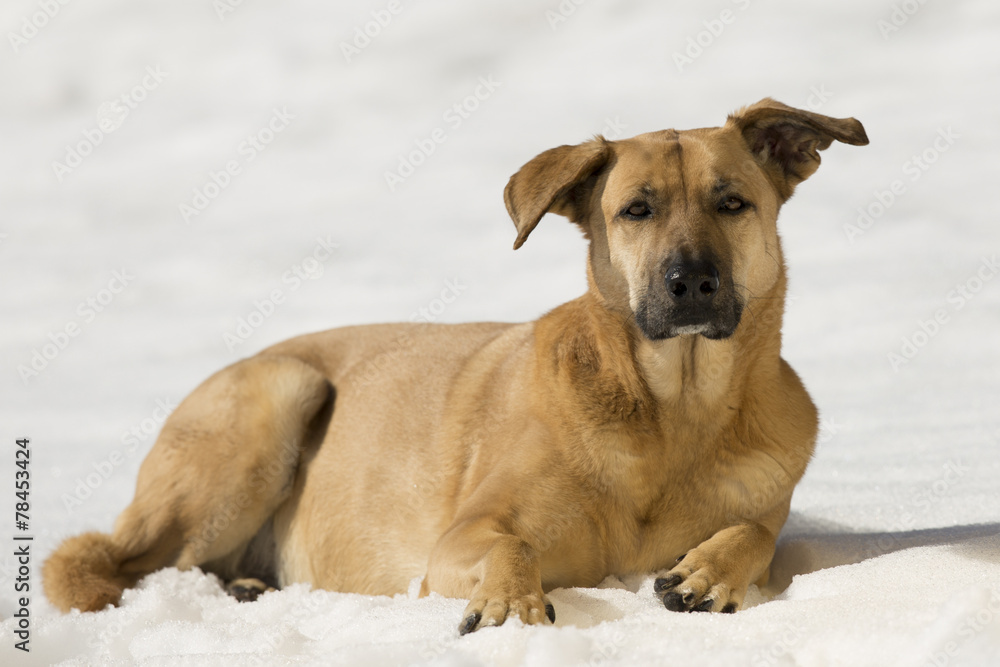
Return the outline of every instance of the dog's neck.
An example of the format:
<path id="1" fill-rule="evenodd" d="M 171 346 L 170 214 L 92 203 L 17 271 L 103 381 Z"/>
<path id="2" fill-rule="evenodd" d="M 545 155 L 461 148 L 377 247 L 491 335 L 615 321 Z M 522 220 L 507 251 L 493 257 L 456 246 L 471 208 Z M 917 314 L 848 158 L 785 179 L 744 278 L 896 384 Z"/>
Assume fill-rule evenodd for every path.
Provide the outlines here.
<path id="1" fill-rule="evenodd" d="M 764 299 L 753 300 L 745 309 L 736 332 L 730 338 L 712 341 L 700 335 L 684 335 L 660 341 L 650 341 L 636 331 L 636 362 L 651 392 L 662 405 L 682 407 L 688 410 L 699 408 L 714 410 L 742 404 L 739 396 L 752 375 L 778 373 L 780 358 L 780 334 L 783 306 L 784 284 Z"/>
<path id="2" fill-rule="evenodd" d="M 644 338 L 632 316 L 611 308 L 593 291 L 550 312 L 535 323 L 535 360 L 533 372 L 544 391 L 535 397 L 540 409 L 561 419 L 565 456 L 580 476 L 605 489 L 616 488 L 615 497 L 638 513 L 655 501 L 664 481 L 658 478 L 666 468 L 658 464 L 665 451 L 675 458 L 704 456 L 705 448 L 718 445 L 746 414 L 744 408 L 768 397 L 743 397 L 747 386 L 774 386 L 781 371 L 780 334 L 783 284 L 772 295 L 748 304 L 743 320 L 732 337 L 715 342 L 699 336 L 681 336 L 659 342 Z M 650 492 L 645 495 L 615 486 L 614 479 L 624 471 L 647 480 L 637 486 Z M 600 448 L 575 446 L 579 441 L 600 442 Z M 664 442 L 675 444 L 665 449 Z"/>
<path id="3" fill-rule="evenodd" d="M 695 403 L 709 408 L 715 407 L 727 397 L 730 392 L 736 360 L 733 344 L 729 340 L 717 341 L 708 340 L 699 335 L 686 335 L 658 341 L 650 341 L 639 337 L 636 347 L 636 363 L 651 392 L 659 404 L 680 406 Z"/>
<path id="4" fill-rule="evenodd" d="M 785 282 L 784 277 L 765 295 L 746 304 L 738 330 L 728 339 L 710 340 L 699 335 L 684 335 L 654 342 L 643 336 L 632 315 L 612 306 L 601 294 L 593 289 L 583 296 L 556 309 L 540 321 L 536 333 L 539 337 L 539 364 L 543 371 L 567 376 L 570 386 L 587 386 L 589 395 L 605 394 L 604 410 L 607 421 L 653 417 L 668 419 L 678 415 L 720 424 L 719 412 L 741 404 L 740 396 L 750 379 L 778 373 L 780 368 L 780 348 Z"/>

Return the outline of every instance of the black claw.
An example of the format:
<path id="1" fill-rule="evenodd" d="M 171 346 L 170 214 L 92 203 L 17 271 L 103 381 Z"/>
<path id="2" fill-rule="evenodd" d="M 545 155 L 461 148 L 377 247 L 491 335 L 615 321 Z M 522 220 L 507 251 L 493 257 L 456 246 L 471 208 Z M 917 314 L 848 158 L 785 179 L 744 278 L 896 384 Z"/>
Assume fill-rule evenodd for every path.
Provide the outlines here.
<path id="1" fill-rule="evenodd" d="M 475 613 L 465 618 L 459 629 L 461 637 L 475 630 L 481 619 L 481 613 Z"/>
<path id="2" fill-rule="evenodd" d="M 695 599 L 694 592 L 688 592 L 683 595 L 683 600 L 686 606 L 690 607 L 693 603 Z"/>
<path id="3" fill-rule="evenodd" d="M 686 608 L 681 595 L 675 592 L 668 592 L 663 599 L 663 603 L 667 610 L 678 612 L 685 611 Z"/>
<path id="4" fill-rule="evenodd" d="M 693 612 L 710 612 L 714 606 L 715 600 L 710 598 L 704 600 L 692 609 Z"/>
<path id="5" fill-rule="evenodd" d="M 546 615 L 550 621 L 555 624 L 556 616 L 555 610 L 553 605 L 548 602 L 545 606 Z"/>
<path id="6" fill-rule="evenodd" d="M 263 591 L 259 589 L 239 585 L 237 586 L 231 586 L 227 592 L 239 602 L 251 602 L 256 601 L 259 596 Z"/>
<path id="7" fill-rule="evenodd" d="M 673 574 L 667 577 L 656 579 L 654 583 L 654 593 L 661 594 L 679 584 L 683 579 L 679 574 Z"/>
<path id="8" fill-rule="evenodd" d="M 723 607 L 720 613 L 730 614 L 735 613 L 736 609 L 736 604 L 730 603 Z"/>
<path id="9" fill-rule="evenodd" d="M 687 555 L 687 553 L 684 553 L 677 558 L 675 562 L 678 563 L 680 563 Z"/>

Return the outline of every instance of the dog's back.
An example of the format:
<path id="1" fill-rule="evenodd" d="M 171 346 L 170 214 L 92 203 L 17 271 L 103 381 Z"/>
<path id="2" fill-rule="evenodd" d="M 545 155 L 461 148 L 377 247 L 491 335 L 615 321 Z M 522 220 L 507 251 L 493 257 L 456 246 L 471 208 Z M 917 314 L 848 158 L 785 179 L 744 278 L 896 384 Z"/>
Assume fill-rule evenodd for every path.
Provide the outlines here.
<path id="1" fill-rule="evenodd" d="M 112 602 L 142 575 L 165 566 L 200 567 L 228 579 L 246 575 L 247 560 L 268 565 L 251 573 L 282 585 L 304 580 L 329 589 L 384 594 L 403 592 L 411 579 L 422 574 L 432 547 L 448 517 L 449 469 L 461 465 L 454 448 L 441 445 L 447 434 L 446 406 L 463 373 L 479 374 L 491 341 L 498 350 L 514 338 L 522 349 L 531 325 L 484 323 L 454 325 L 411 323 L 346 327 L 292 338 L 221 371 L 202 384 L 173 412 L 139 473 L 136 497 L 117 522 L 112 536 L 92 532 L 65 542 L 44 565 L 45 594 L 61 609 L 97 610 Z M 297 543 L 328 534 L 321 564 Z M 273 546 L 264 555 L 255 540 L 262 529 Z M 414 502 L 402 504 L 395 498 L 400 487 L 411 489 Z M 404 403 L 417 409 L 399 410 Z"/>

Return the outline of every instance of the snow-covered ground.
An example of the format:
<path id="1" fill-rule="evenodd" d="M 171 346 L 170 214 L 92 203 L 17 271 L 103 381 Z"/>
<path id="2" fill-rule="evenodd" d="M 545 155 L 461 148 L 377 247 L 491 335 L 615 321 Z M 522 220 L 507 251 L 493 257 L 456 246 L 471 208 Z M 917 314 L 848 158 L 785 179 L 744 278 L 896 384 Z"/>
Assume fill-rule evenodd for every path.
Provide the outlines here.
<path id="1" fill-rule="evenodd" d="M 821 4 L 784 0 L 718 0 L 696 4 L 636 0 L 284 2 L 224 0 L 5 0 L 0 11 L 6 45 L 0 48 L 0 285 L 0 452 L 0 664 L 419 664 L 1000 665 L 1000 215 L 993 206 L 1000 146 L 1000 10 L 994 0 L 846 0 Z M 822 410 L 824 429 L 815 459 L 798 489 L 775 559 L 773 590 L 751 592 L 749 608 L 733 616 L 668 613 L 653 596 L 651 577 L 607 581 L 598 589 L 556 590 L 557 627 L 506 626 L 459 638 L 455 629 L 465 602 L 434 597 L 366 597 L 293 587 L 240 606 L 201 572 L 159 571 L 127 594 L 120 609 L 61 617 L 41 596 L 39 566 L 59 539 L 89 529 L 107 530 L 133 492 L 136 471 L 165 413 L 210 372 L 288 336 L 349 323 L 408 320 L 422 309 L 437 321 L 529 320 L 584 290 L 584 244 L 574 227 L 552 216 L 517 253 L 500 193 L 510 174 L 541 150 L 590 137 L 720 124 L 728 111 L 770 95 L 793 105 L 862 120 L 872 141 L 866 148 L 833 145 L 781 216 L 791 281 L 784 350 Z M 15 651 L 14 464 L 16 438 L 31 440 L 31 654 Z M 400 161 L 420 146 L 435 148 L 411 173 Z M 446 307 L 436 298 L 456 282 L 461 296 Z"/>

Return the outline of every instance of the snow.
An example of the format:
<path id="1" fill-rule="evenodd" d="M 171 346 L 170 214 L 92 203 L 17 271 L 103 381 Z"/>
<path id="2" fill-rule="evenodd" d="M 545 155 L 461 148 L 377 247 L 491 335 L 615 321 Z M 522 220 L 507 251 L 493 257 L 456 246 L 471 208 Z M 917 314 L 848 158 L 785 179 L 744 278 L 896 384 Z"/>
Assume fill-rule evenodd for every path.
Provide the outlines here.
<path id="1" fill-rule="evenodd" d="M 786 0 L 695 3 L 544 1 L 423 2 L 372 0 L 352 3 L 112 0 L 66 3 L 8 0 L 0 9 L 8 49 L 0 60 L 3 160 L 0 164 L 0 309 L 0 436 L 4 441 L 0 480 L 14 480 L 14 439 L 31 437 L 31 654 L 16 651 L 13 496 L 5 492 L 0 574 L 0 664 L 415 664 L 1000 665 L 1000 280 L 996 279 L 1000 232 L 991 194 L 1000 144 L 998 97 L 1000 11 L 992 0 L 805 3 Z M 509 175 L 541 150 L 591 136 L 721 124 L 729 111 L 769 95 L 793 105 L 862 120 L 872 141 L 869 147 L 832 146 L 780 218 L 791 282 L 783 349 L 823 412 L 823 434 L 778 546 L 772 588 L 750 592 L 748 609 L 732 616 L 669 614 L 653 596 L 651 576 L 608 580 L 596 589 L 555 590 L 556 627 L 505 626 L 457 637 L 463 601 L 430 596 L 369 597 L 292 587 L 244 605 L 227 598 L 210 575 L 165 569 L 148 577 L 113 610 L 61 616 L 41 597 L 39 570 L 45 556 L 62 538 L 90 529 L 107 531 L 132 494 L 137 469 L 167 408 L 214 370 L 294 334 L 352 323 L 407 320 L 422 309 L 437 321 L 528 320 L 582 293 L 585 244 L 570 224 L 551 216 L 517 253 L 500 193 Z M 409 153 L 437 137 L 433 153 L 391 191 L 385 177 Z M 100 143 L 60 180 L 52 165 L 102 127 Z M 341 50 L 374 13 L 387 23 L 350 62 Z M 231 349 L 223 339 L 257 308 L 271 312 L 246 340 Z M 187 223 L 178 210 L 214 181 L 227 186 Z M 64 345 L 36 377 L 22 378 L 18 368 L 60 340 Z M 481 98 L 465 119 L 450 109 L 478 90 Z M 26 17 L 46 24 L 14 49 Z M 243 142 L 266 127 L 274 137 L 261 151 Z M 443 311 L 435 301 L 446 288 L 461 292 Z M 698 56 L 679 68 L 673 55 L 689 49 Z M 860 207 L 873 215 L 866 229 L 857 226 Z"/>

